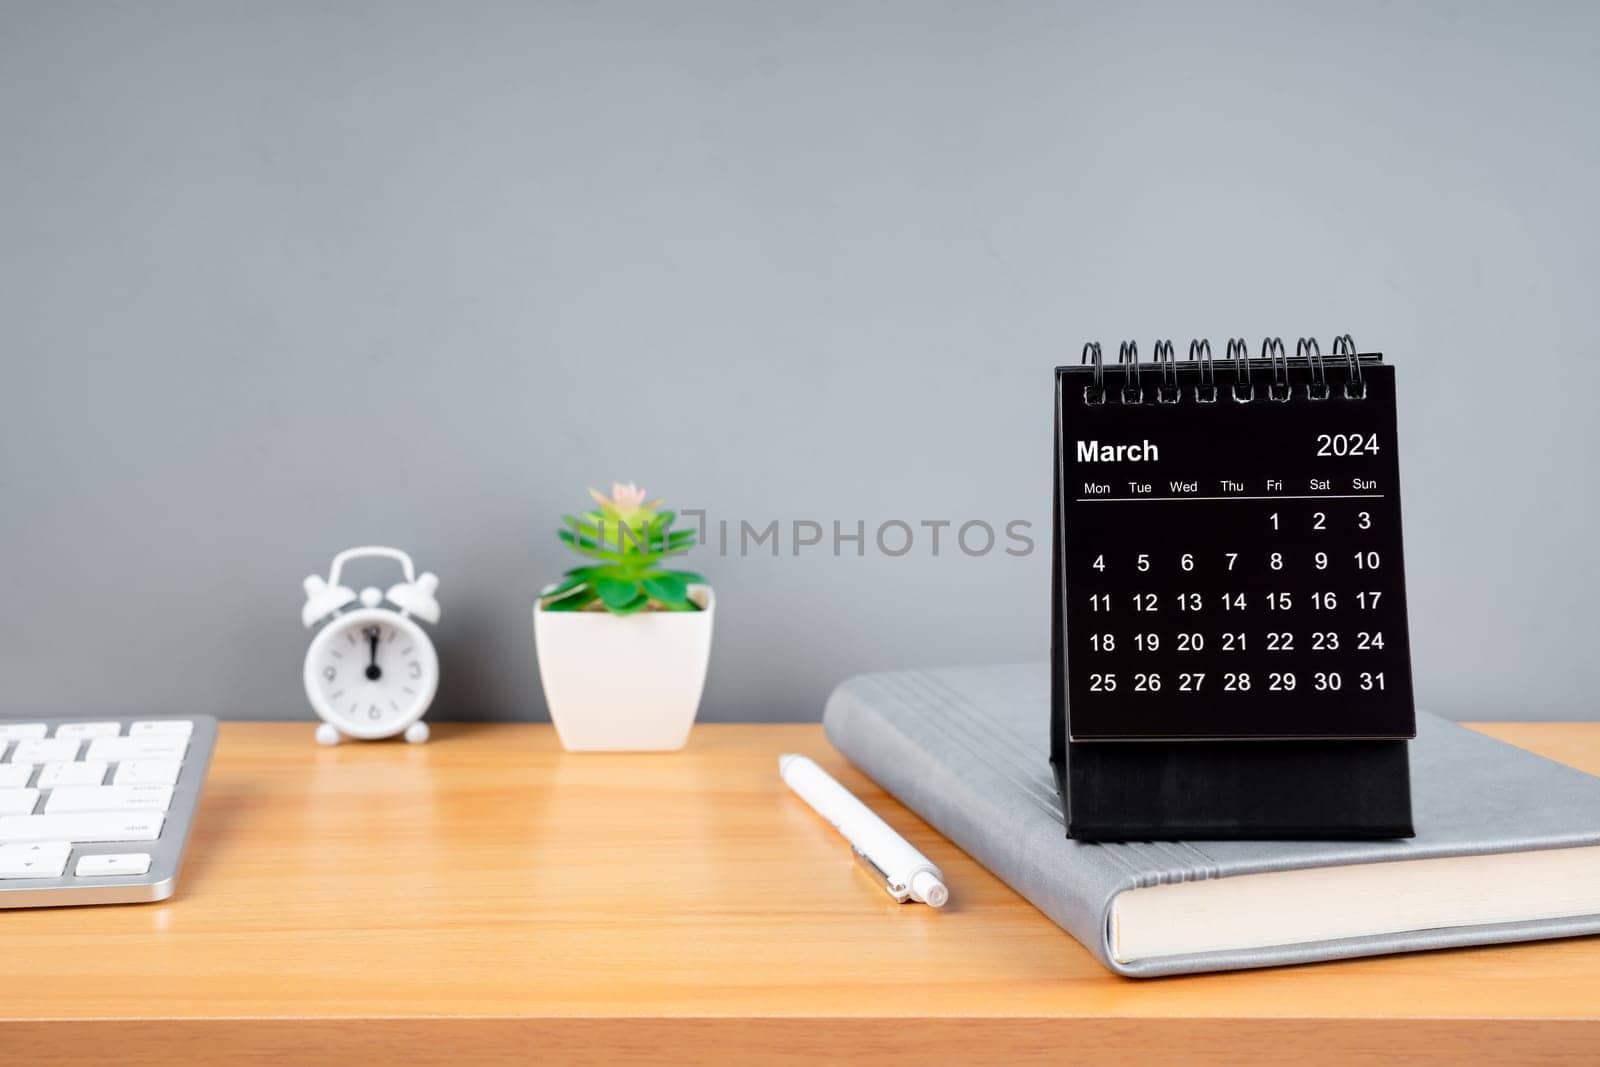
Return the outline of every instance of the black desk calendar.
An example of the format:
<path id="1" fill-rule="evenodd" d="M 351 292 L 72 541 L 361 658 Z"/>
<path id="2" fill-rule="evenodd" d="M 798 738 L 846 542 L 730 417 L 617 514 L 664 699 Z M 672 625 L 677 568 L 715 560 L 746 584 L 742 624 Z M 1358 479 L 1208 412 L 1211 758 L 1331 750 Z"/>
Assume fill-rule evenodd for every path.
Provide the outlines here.
<path id="1" fill-rule="evenodd" d="M 1214 360 L 1207 342 L 1194 342 L 1182 361 L 1168 341 L 1157 344 L 1148 363 L 1127 343 L 1108 367 L 1097 345 L 1086 346 L 1082 365 L 1056 370 L 1056 486 L 1053 615 L 1052 752 L 1071 836 L 1083 838 L 1397 837 L 1412 834 L 1405 739 L 1415 734 L 1403 567 L 1393 368 L 1341 336 L 1325 358 L 1314 340 L 1301 340 L 1293 357 L 1273 338 L 1253 357 L 1242 340 L 1229 342 L 1226 357 Z"/>

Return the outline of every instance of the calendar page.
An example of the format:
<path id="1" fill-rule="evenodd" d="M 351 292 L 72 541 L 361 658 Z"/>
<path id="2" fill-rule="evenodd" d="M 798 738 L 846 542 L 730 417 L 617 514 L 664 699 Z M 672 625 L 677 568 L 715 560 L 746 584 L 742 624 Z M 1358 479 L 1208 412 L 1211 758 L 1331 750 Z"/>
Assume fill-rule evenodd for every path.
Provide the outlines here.
<path id="1" fill-rule="evenodd" d="M 1064 670 L 1067 724 L 1070 740 L 1276 738 L 1408 738 L 1415 732 L 1404 579 L 1393 369 L 1371 354 L 1323 364 L 1300 360 L 1202 366 L 1186 362 L 1133 371 L 1072 367 L 1058 369 L 1058 621 L 1058 670 Z"/>

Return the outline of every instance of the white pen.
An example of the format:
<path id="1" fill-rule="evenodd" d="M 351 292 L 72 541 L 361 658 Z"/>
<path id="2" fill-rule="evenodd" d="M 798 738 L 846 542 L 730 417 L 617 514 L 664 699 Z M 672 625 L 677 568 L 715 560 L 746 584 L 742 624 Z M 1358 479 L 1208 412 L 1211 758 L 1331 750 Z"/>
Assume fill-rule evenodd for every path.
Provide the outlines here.
<path id="1" fill-rule="evenodd" d="M 881 880 L 889 894 L 902 904 L 912 899 L 939 909 L 948 901 L 948 892 L 939 869 L 816 763 L 803 755 L 790 753 L 779 756 L 780 776 L 794 792 L 844 836 L 858 860 Z"/>

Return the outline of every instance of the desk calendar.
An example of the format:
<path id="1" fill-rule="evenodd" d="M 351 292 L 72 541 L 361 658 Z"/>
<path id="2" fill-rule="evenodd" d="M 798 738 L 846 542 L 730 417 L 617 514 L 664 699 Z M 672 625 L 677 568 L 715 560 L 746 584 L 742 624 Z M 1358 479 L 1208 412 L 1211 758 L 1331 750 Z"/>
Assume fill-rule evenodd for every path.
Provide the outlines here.
<path id="1" fill-rule="evenodd" d="M 1294 767 L 1282 787 L 1293 790 L 1310 762 L 1330 765 L 1330 790 L 1404 773 L 1404 742 L 1415 730 L 1405 595 L 1393 368 L 1341 337 L 1326 359 L 1315 341 L 1302 340 L 1293 358 L 1273 339 L 1254 357 L 1237 340 L 1215 361 L 1206 342 L 1194 342 L 1185 361 L 1164 341 L 1144 363 L 1130 343 L 1108 367 L 1097 346 L 1086 347 L 1084 364 L 1057 370 L 1054 753 L 1059 770 L 1076 762 L 1082 787 L 1107 804 L 1108 776 L 1125 779 L 1112 792 L 1143 784 L 1200 789 L 1216 803 L 1218 773 L 1235 778 L 1238 836 L 1259 816 L 1257 787 L 1236 781 L 1246 763 L 1259 784 Z M 1362 835 L 1339 817 L 1333 796 L 1296 816 L 1305 835 Z M 1386 832 L 1407 823 L 1390 803 L 1381 822 Z M 1181 812 L 1156 826 L 1189 825 Z M 1122 742 L 1158 745 L 1136 752 Z"/>

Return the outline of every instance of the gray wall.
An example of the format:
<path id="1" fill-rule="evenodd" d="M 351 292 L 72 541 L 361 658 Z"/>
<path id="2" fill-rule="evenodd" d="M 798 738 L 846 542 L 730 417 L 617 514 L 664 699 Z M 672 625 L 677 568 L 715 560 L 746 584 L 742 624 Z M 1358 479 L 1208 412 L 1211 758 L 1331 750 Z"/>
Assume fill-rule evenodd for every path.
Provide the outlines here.
<path id="1" fill-rule="evenodd" d="M 568 565 L 553 533 L 588 485 L 634 478 L 678 504 L 737 521 L 1030 520 L 1039 548 L 1023 557 L 940 552 L 791 555 L 696 554 L 721 596 L 705 719 L 812 719 L 835 681 L 866 668 L 1043 657 L 1047 649 L 1049 368 L 1091 339 L 1351 332 L 1398 363 L 1413 652 L 1422 705 L 1460 718 L 1592 717 L 1599 688 L 1595 536 L 1599 393 L 1600 7 L 1341 2 L 1313 7 L 1006 3 L 7 3 L 0 16 L 0 714 L 172 711 L 303 719 L 299 580 L 349 543 L 393 541 L 442 575 L 443 717 L 543 717 L 527 612 L 534 589 Z"/>

